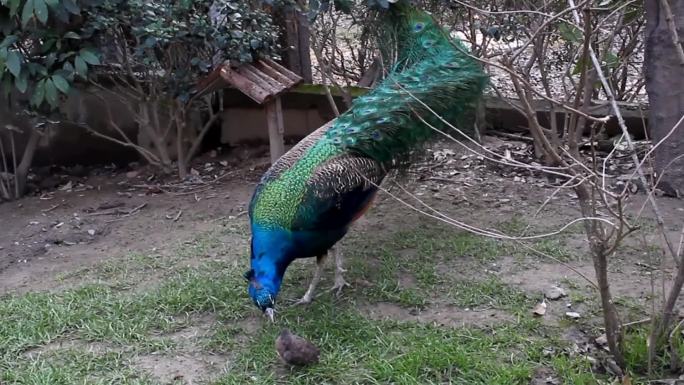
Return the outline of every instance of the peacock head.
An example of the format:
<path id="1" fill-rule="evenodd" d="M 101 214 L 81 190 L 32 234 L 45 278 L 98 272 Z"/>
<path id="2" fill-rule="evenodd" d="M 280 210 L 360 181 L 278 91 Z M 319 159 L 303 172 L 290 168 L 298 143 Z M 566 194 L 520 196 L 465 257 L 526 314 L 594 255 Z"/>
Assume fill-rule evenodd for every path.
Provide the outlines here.
<path id="1" fill-rule="evenodd" d="M 243 275 L 248 280 L 248 292 L 254 304 L 274 323 L 275 304 L 275 300 L 277 296 L 277 290 L 260 281 L 255 274 L 252 268 Z"/>

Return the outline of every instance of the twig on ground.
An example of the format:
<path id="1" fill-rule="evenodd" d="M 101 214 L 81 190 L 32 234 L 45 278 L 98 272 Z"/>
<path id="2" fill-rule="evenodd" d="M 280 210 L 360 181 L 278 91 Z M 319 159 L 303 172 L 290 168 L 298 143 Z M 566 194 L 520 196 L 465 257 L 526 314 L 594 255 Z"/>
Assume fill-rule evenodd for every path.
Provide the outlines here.
<path id="1" fill-rule="evenodd" d="M 107 221 L 106 222 L 106 223 L 110 223 L 122 220 L 126 218 L 136 214 L 142 209 L 147 206 L 147 202 L 142 204 L 130 210 L 120 217 Z"/>
<path id="2" fill-rule="evenodd" d="M 183 213 L 183 211 L 181 208 L 175 216 L 171 215 L 166 215 L 166 218 L 173 221 L 173 222 L 177 222 Z"/>
<path id="3" fill-rule="evenodd" d="M 47 209 L 42 210 L 43 213 L 48 213 L 56 209 L 61 206 L 61 203 L 54 205 Z"/>

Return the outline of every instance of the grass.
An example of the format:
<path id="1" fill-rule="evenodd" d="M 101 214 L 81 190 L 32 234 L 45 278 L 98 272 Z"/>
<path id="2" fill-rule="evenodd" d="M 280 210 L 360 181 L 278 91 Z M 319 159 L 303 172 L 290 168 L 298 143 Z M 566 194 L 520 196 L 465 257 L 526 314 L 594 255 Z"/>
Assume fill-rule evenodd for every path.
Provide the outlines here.
<path id="1" fill-rule="evenodd" d="M 24 359 L 14 367 L 8 368 L 3 368 L 4 373 L 0 377 L 4 381 L 8 383 L 29 384 L 76 384 L 80 383 L 99 384 L 105 384 L 112 383 L 136 385 L 151 385 L 155 383 L 147 376 L 129 368 L 125 353 L 111 352 L 99 354 L 89 353 L 81 349 L 62 349 L 34 359 Z"/>
<path id="2" fill-rule="evenodd" d="M 496 278 L 491 278 L 481 281 L 465 281 L 455 282 L 452 287 L 449 296 L 453 298 L 454 304 L 461 307 L 470 308 L 485 306 L 490 306 L 505 309 L 514 312 L 522 311 L 525 312 L 533 306 L 533 301 L 526 293 L 502 283 Z"/>
<path id="3" fill-rule="evenodd" d="M 624 354 L 627 367 L 630 371 L 638 373 L 644 373 L 648 372 L 648 347 L 647 343 L 650 333 L 649 325 L 642 325 L 638 327 L 631 328 L 625 333 L 624 342 L 625 349 Z M 669 351 L 659 351 L 655 356 L 653 365 L 654 375 L 661 378 L 665 377 L 669 374 L 668 370 L 672 353 Z M 673 336 L 672 343 L 672 347 L 676 352 L 678 357 L 684 357 L 684 337 L 680 332 Z"/>
<path id="4" fill-rule="evenodd" d="M 338 306 L 330 302 L 315 304 L 310 318 L 296 317 L 288 311 L 283 317 L 287 326 L 318 342 L 323 352 L 321 365 L 302 371 L 297 371 L 274 377 L 273 368 L 273 340 L 278 330 L 273 327 L 253 337 L 248 343 L 247 352 L 236 362 L 236 366 L 246 370 L 235 371 L 222 379 L 218 384 L 240 384 L 248 382 L 260 384 L 275 383 L 309 384 L 332 383 L 420 384 L 449 382 L 456 384 L 527 384 L 530 374 L 539 360 L 542 343 L 527 337 L 531 327 L 525 323 L 493 330 L 437 328 L 432 326 L 388 321 L 372 321 L 365 318 L 352 308 Z M 509 361 L 509 351 L 517 351 L 521 354 Z"/>
<path id="5" fill-rule="evenodd" d="M 234 259 L 214 257 L 236 252 L 225 248 L 221 233 L 209 233 L 182 244 L 169 256 L 141 253 L 62 276 L 73 287 L 57 291 L 8 296 L 0 299 L 0 383 L 28 385 L 49 384 L 159 384 L 136 364 L 143 355 L 219 354 L 226 359 L 225 369 L 207 373 L 207 384 L 489 384 L 528 384 L 536 367 L 550 367 L 565 384 L 596 384 L 584 358 L 563 354 L 565 342 L 541 337 L 559 335 L 559 331 L 544 325 L 527 314 L 533 302 L 525 293 L 492 277 L 469 274 L 509 251 L 506 245 L 465 234 L 428 228 L 364 238 L 355 233 L 342 251 L 356 250 L 357 254 L 349 255 L 347 279 L 355 285 L 339 299 L 326 293 L 308 307 L 281 307 L 277 325 L 266 324 L 247 300 L 242 272 L 246 269 L 247 258 Z M 427 307 L 439 301 L 463 308 L 493 307 L 514 315 L 494 327 L 474 326 L 451 328 L 407 321 L 369 319 L 358 303 L 390 302 L 407 307 Z M 303 369 L 286 369 L 277 362 L 272 343 L 283 325 L 312 340 L 322 349 L 321 364 Z M 314 264 L 297 262 L 288 272 L 281 298 L 295 298 L 303 293 Z M 196 324 L 199 315 L 210 316 L 206 334 L 190 341 L 174 338 L 173 333 Z M 552 343 L 558 353 L 549 357 L 542 353 Z M 241 237 L 243 229 L 234 226 L 229 230 Z M 445 268 L 456 263 L 464 269 Z M 332 282 L 329 269 L 324 281 Z M 357 284 L 362 280 L 369 282 L 370 286 Z"/>

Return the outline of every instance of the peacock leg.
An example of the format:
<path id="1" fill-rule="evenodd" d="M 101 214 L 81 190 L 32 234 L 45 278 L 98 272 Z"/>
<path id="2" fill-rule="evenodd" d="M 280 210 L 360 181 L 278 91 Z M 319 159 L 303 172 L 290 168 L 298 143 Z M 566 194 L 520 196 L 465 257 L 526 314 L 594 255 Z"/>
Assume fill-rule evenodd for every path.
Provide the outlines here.
<path id="1" fill-rule="evenodd" d="M 312 280 L 306 292 L 303 297 L 293 305 L 303 305 L 311 303 L 313 300 L 313 294 L 317 285 L 320 279 L 324 264 L 325 256 L 326 255 L 316 256 L 316 266 Z"/>
<path id="2" fill-rule="evenodd" d="M 335 273 L 335 282 L 333 287 L 328 291 L 332 291 L 337 290 L 336 295 L 339 296 L 342 290 L 345 286 L 351 286 L 344 278 L 342 274 L 348 270 L 343 268 L 343 256 L 335 246 L 331 251 L 335 257 L 336 268 Z"/>

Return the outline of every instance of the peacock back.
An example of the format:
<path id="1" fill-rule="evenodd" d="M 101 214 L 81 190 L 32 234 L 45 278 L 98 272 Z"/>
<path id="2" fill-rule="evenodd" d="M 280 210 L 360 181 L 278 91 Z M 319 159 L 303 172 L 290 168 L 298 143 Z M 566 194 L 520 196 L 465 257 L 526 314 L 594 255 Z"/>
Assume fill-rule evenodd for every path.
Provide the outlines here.
<path id="1" fill-rule="evenodd" d="M 408 7 L 394 9 L 392 32 L 400 43 L 396 59 L 388 75 L 379 86 L 353 101 L 351 108 L 335 120 L 312 133 L 277 161 L 266 173 L 257 187 L 250 205 L 250 213 L 253 223 L 263 228 L 274 227 L 290 229 L 296 224 L 315 215 L 318 202 L 314 199 L 334 195 L 316 194 L 317 190 L 335 189 L 334 182 L 346 182 L 366 176 L 381 179 L 385 171 L 401 164 L 410 152 L 433 136 L 434 132 L 445 128 L 444 121 L 456 123 L 475 105 L 486 84 L 487 78 L 476 60 L 471 57 L 463 45 L 451 39 L 429 14 Z M 325 166 L 340 173 L 316 173 Z M 320 180 L 324 177 L 332 180 Z"/>

